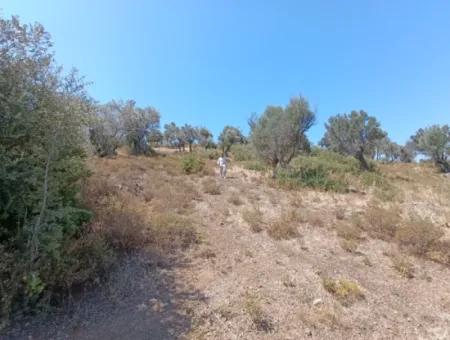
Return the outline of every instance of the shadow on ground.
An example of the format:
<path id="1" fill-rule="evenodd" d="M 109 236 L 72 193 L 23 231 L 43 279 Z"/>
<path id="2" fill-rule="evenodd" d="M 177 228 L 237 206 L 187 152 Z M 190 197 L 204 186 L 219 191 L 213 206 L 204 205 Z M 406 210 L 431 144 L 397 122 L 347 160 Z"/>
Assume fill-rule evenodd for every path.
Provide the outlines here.
<path id="1" fill-rule="evenodd" d="M 110 274 L 103 284 L 96 288 L 75 294 L 63 307 L 49 314 L 30 317 L 20 320 L 16 320 L 0 339 L 152 339 L 177 339 L 190 330 L 192 321 L 189 314 L 189 306 L 205 299 L 198 291 L 191 291 L 175 278 L 175 269 L 186 264 L 179 260 L 162 260 L 155 256 L 140 252 L 139 254 L 124 255 L 118 260 Z"/>

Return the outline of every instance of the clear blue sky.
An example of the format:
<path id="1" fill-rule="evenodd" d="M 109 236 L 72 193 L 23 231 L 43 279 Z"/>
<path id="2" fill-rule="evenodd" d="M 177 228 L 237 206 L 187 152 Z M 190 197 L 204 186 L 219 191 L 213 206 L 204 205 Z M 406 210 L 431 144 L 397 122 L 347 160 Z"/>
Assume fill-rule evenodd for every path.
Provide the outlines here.
<path id="1" fill-rule="evenodd" d="M 450 124 L 450 1 L 446 0 L 373 0 L 273 1 L 249 0 L 172 0 L 148 1 L 80 0 L 76 1 L 50 0 L 0 0 L 3 16 L 19 15 L 23 22 L 41 22 L 52 35 L 58 62 L 68 68 L 74 66 L 93 83 L 89 91 L 101 103 L 113 99 L 135 99 L 140 106 L 151 105 L 160 110 L 164 123 L 171 121 L 209 127 L 216 135 L 227 124 L 238 126 L 247 131 L 246 120 L 252 112 L 261 113 L 268 104 L 285 105 L 292 95 L 303 94 L 317 111 L 318 121 L 308 134 L 315 143 L 324 133 L 324 123 L 330 115 L 362 108 L 378 118 L 394 140 L 402 143 L 418 128 L 435 123 Z"/>

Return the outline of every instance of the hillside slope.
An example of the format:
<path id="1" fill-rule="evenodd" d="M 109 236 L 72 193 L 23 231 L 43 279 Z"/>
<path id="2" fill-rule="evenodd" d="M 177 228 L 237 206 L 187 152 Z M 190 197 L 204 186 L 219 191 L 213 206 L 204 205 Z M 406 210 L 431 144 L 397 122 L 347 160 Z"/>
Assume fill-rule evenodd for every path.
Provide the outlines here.
<path id="1" fill-rule="evenodd" d="M 421 165 L 384 165 L 380 169 L 395 191 L 381 191 L 375 187 L 343 194 L 308 190 L 282 190 L 259 172 L 244 169 L 237 163 L 232 166 L 227 179 L 218 178 L 213 169 L 213 161 L 206 161 L 206 167 L 200 174 L 184 175 L 180 168 L 180 156 L 176 154 L 150 158 L 120 155 L 115 159 L 93 159 L 90 164 L 94 173 L 86 193 L 98 215 L 92 226 L 102 232 L 112 227 L 111 236 L 124 249 L 107 280 L 97 288 L 78 293 L 68 307 L 50 318 L 36 320 L 10 330 L 9 337 L 103 339 L 164 339 L 177 338 L 200 339 L 443 339 L 450 337 L 450 252 L 448 240 L 450 233 L 450 178 L 434 173 L 431 168 Z M 430 240 L 430 232 L 424 226 L 440 233 Z M 426 238 L 426 244 L 417 243 Z"/>

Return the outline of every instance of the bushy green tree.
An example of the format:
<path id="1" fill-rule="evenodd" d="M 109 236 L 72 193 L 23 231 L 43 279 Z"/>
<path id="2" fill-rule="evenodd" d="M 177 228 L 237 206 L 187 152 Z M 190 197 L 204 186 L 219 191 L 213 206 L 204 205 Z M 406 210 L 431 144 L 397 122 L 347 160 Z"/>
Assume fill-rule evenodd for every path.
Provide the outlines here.
<path id="1" fill-rule="evenodd" d="M 137 107 L 135 101 L 129 100 L 124 103 L 119 103 L 120 107 L 120 115 L 121 125 L 124 133 L 125 139 L 130 147 L 133 154 L 149 154 L 153 152 L 150 142 L 153 136 L 159 134 L 160 120 L 160 114 L 154 107 L 147 107 L 143 108 Z"/>
<path id="2" fill-rule="evenodd" d="M 97 105 L 89 127 L 89 137 L 92 145 L 93 145 L 95 153 L 101 157 L 116 155 L 116 149 L 120 146 L 123 133 L 119 118 L 120 116 L 120 105 L 113 101 L 103 105 Z"/>
<path id="3" fill-rule="evenodd" d="M 245 143 L 246 140 L 240 129 L 235 127 L 229 126 L 225 126 L 219 137 L 219 140 L 222 151 L 225 155 L 228 154 L 228 153 L 230 149 L 233 144 L 240 144 Z"/>
<path id="4" fill-rule="evenodd" d="M 207 128 L 201 127 L 199 128 L 197 128 L 197 133 L 198 143 L 206 149 L 213 145 L 213 135 Z"/>
<path id="5" fill-rule="evenodd" d="M 65 254 L 71 241 L 79 235 L 81 223 L 89 218 L 89 213 L 81 208 L 78 201 L 80 182 L 87 174 L 84 164 L 86 132 L 92 106 L 83 82 L 74 70 L 65 76 L 55 62 L 52 54 L 50 36 L 41 25 L 22 25 L 16 17 L 8 20 L 0 18 L 0 251 L 1 261 L 5 261 L 0 267 L 0 319 L 6 317 L 11 304 L 20 297 L 26 302 L 32 302 L 65 280 L 63 269 L 66 262 Z"/>
<path id="6" fill-rule="evenodd" d="M 308 148 L 309 143 L 305 133 L 315 123 L 315 114 L 311 109 L 306 99 L 302 97 L 293 97 L 285 108 L 278 106 L 268 106 L 262 115 L 257 119 L 254 115 L 249 124 L 251 128 L 251 133 L 250 140 L 260 158 L 273 167 L 273 176 L 275 176 L 278 165 L 285 167 L 298 152 L 299 150 Z"/>
<path id="7" fill-rule="evenodd" d="M 167 144 L 171 147 L 176 147 L 180 151 L 185 150 L 186 139 L 183 130 L 177 126 L 174 122 L 169 123 L 171 124 L 165 124 L 164 129 L 164 139 Z"/>
<path id="8" fill-rule="evenodd" d="M 441 125 L 434 125 L 423 129 L 419 129 L 414 136 L 411 137 L 412 142 L 418 152 L 432 159 L 442 172 L 446 173 L 450 173 L 450 127 L 447 125 L 439 126 Z"/>
<path id="9" fill-rule="evenodd" d="M 325 135 L 319 144 L 328 148 L 333 151 L 354 156 L 359 160 L 362 171 L 370 168 L 368 163 L 365 158 L 365 155 L 369 155 L 373 153 L 375 145 L 386 136 L 386 132 L 382 130 L 379 123 L 375 117 L 370 116 L 364 111 L 353 111 L 349 114 L 340 114 L 330 117 L 328 121 L 325 125 L 326 129 Z"/>
<path id="10" fill-rule="evenodd" d="M 189 152 L 192 152 L 192 146 L 198 139 L 198 130 L 192 126 L 188 124 L 186 124 L 180 128 L 183 135 L 185 141 L 188 145 L 189 149 Z"/>

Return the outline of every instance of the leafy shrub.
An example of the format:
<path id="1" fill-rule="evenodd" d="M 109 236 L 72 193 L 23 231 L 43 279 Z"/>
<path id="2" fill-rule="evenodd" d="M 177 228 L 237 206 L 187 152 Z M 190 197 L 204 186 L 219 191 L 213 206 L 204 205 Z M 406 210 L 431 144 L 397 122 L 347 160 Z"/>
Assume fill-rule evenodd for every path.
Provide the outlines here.
<path id="1" fill-rule="evenodd" d="M 307 187 L 329 191 L 333 191 L 342 192 L 346 190 L 346 184 L 342 182 L 330 178 L 326 169 L 321 165 L 316 166 L 312 164 L 305 164 L 293 169 L 283 169 L 277 172 L 277 178 L 280 185 L 290 188 L 303 187 Z"/>
<path id="2" fill-rule="evenodd" d="M 0 148 L 0 247 L 1 258 L 0 273 L 1 278 L 0 289 L 0 323 L 5 323 L 14 304 L 26 308 L 49 302 L 59 290 L 66 288 L 72 281 L 79 281 L 90 276 L 90 272 L 80 273 L 77 263 L 84 262 L 87 270 L 93 268 L 81 258 L 82 254 L 72 249 L 77 244 L 84 244 L 78 248 L 95 248 L 94 242 L 82 241 L 86 231 L 83 226 L 91 216 L 90 212 L 83 208 L 80 198 L 80 183 L 89 175 L 85 163 L 86 126 L 90 113 L 90 102 L 82 79 L 74 72 L 64 75 L 54 59 L 49 35 L 40 24 L 22 25 L 17 17 L 7 20 L 0 18 L 0 48 L 2 61 L 0 67 L 0 105 L 1 109 Z M 91 261 L 101 261 L 93 251 Z"/>
<path id="3" fill-rule="evenodd" d="M 205 165 L 205 164 L 200 158 L 195 155 L 191 154 L 188 155 L 183 157 L 182 160 L 182 169 L 184 173 L 189 174 L 193 174 L 198 173 L 202 171 Z"/>
<path id="4" fill-rule="evenodd" d="M 256 160 L 256 157 L 255 152 L 251 144 L 236 144 L 231 147 L 231 152 L 235 161 L 252 161 Z"/>
<path id="5" fill-rule="evenodd" d="M 267 165 L 263 164 L 262 162 L 258 161 L 254 160 L 256 161 L 247 161 L 243 162 L 243 167 L 248 170 L 258 171 L 262 172 L 267 171 L 268 168 Z"/>

